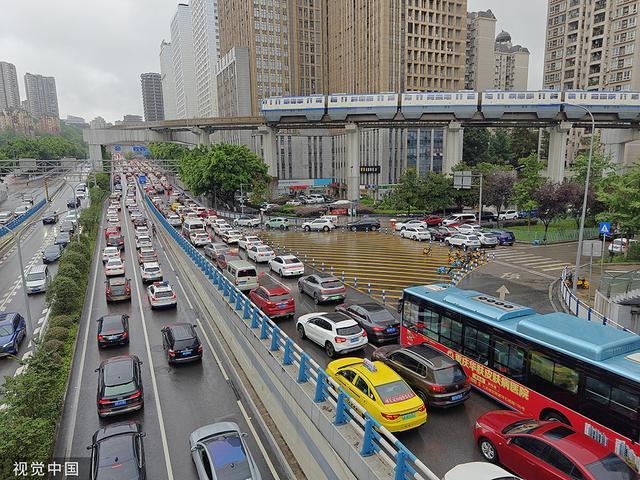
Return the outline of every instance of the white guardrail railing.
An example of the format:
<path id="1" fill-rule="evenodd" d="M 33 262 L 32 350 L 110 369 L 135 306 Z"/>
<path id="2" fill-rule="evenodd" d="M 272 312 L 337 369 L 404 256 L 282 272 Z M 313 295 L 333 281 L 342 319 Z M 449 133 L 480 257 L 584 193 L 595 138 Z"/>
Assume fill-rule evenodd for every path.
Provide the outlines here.
<path id="1" fill-rule="evenodd" d="M 392 467 L 394 480 L 418 479 L 439 480 L 437 476 L 401 443 L 396 437 L 377 421 L 331 378 L 327 376 L 324 370 L 236 287 L 173 227 L 169 224 L 145 193 L 145 200 L 151 210 L 165 229 L 186 254 L 211 282 L 214 288 L 233 309 L 240 318 L 249 325 L 252 331 L 272 353 L 281 352 L 283 366 L 294 366 L 297 372 L 297 380 L 299 384 L 310 382 L 314 387 L 315 395 L 313 399 L 319 410 L 328 402 L 335 413 L 334 428 L 338 429 L 348 424 L 359 433 L 357 447 L 361 456 L 379 455 L 382 461 Z"/>
<path id="2" fill-rule="evenodd" d="M 612 320 L 595 310 L 590 306 L 575 296 L 572 291 L 572 286 L 568 285 L 568 275 L 569 271 L 568 267 L 565 267 L 562 272 L 560 280 L 560 293 L 563 301 L 571 313 L 580 318 L 590 321 L 600 322 L 611 327 L 634 333 L 622 325 Z"/>

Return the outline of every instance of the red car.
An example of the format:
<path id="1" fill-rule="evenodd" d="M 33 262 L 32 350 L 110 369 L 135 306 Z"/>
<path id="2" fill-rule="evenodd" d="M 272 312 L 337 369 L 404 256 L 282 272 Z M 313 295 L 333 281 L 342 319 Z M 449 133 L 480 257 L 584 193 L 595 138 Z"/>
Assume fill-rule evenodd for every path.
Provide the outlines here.
<path id="1" fill-rule="evenodd" d="M 217 255 L 216 260 L 216 264 L 221 270 L 225 270 L 228 262 L 230 261 L 241 260 L 238 250 L 228 250 L 221 254 Z"/>
<path id="2" fill-rule="evenodd" d="M 421 220 L 427 224 L 429 226 L 437 226 L 441 225 L 443 220 L 440 216 L 434 215 L 428 215 L 421 219 Z"/>
<path id="3" fill-rule="evenodd" d="M 250 300 L 262 310 L 265 314 L 271 318 L 284 317 L 289 316 L 293 317 L 295 313 L 295 301 L 291 294 L 290 290 L 283 285 L 276 282 L 266 285 L 262 285 L 255 289 L 250 291 L 249 296 Z"/>
<path id="4" fill-rule="evenodd" d="M 204 219 L 205 219 L 209 217 L 209 216 L 216 217 L 217 215 L 217 211 L 213 209 L 206 209 L 202 211 L 197 215 L 201 218 Z"/>
<path id="5" fill-rule="evenodd" d="M 474 430 L 474 437 L 484 458 L 492 463 L 499 463 L 523 478 L 539 480 L 637 480 L 638 476 L 622 459 L 592 438 L 577 432 L 570 426 L 557 421 L 539 421 L 513 411 L 501 410 L 486 413 L 477 419 Z"/>
<path id="6" fill-rule="evenodd" d="M 110 226 L 105 229 L 105 240 L 111 235 L 119 235 L 121 231 L 121 227 L 119 226 Z"/>

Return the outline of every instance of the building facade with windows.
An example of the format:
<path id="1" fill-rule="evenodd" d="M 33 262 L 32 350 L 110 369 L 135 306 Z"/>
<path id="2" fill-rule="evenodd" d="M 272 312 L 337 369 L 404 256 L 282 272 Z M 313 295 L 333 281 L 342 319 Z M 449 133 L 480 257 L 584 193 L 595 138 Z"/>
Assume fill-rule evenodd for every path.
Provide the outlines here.
<path id="1" fill-rule="evenodd" d="M 59 118 L 59 113 L 55 78 L 44 76 L 37 74 L 26 73 L 24 77 L 26 94 L 27 98 L 28 111 L 34 118 L 51 117 Z"/>
<path id="2" fill-rule="evenodd" d="M 175 75 L 171 42 L 167 42 L 163 40 L 160 47 L 160 70 L 162 91 L 163 99 L 164 117 L 166 120 L 177 119 L 176 104 L 176 88 Z"/>
<path id="3" fill-rule="evenodd" d="M 161 74 L 157 73 L 144 73 L 140 75 L 141 81 L 141 86 L 143 105 L 144 117 L 145 121 L 159 121 L 164 120 L 164 107 L 162 87 Z"/>
<path id="4" fill-rule="evenodd" d="M 21 104 L 17 72 L 14 64 L 0 60 L 0 111 L 4 110 L 20 108 Z"/>
<path id="5" fill-rule="evenodd" d="M 196 83 L 197 102 L 198 108 L 197 115 L 202 118 L 209 117 L 218 117 L 217 85 L 215 71 L 219 56 L 218 7 L 218 0 L 191 0 L 193 31 L 193 41 Z"/>
<path id="6" fill-rule="evenodd" d="M 198 110 L 196 83 L 195 60 L 193 37 L 192 11 L 190 6 L 186 4 L 178 4 L 177 9 L 171 23 L 171 54 L 175 80 L 176 102 L 176 118 L 196 118 Z"/>

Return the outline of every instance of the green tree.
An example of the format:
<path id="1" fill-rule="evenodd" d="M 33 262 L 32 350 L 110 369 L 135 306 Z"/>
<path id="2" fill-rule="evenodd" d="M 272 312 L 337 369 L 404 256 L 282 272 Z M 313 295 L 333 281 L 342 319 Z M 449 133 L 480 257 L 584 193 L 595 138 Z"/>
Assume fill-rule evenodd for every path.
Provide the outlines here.
<path id="1" fill-rule="evenodd" d="M 514 171 L 498 171 L 487 176 L 483 190 L 483 203 L 495 207 L 499 216 L 503 207 L 508 205 L 513 194 L 516 175 Z"/>
<path id="2" fill-rule="evenodd" d="M 517 205 L 519 209 L 529 211 L 537 208 L 537 203 L 535 200 L 535 192 L 546 182 L 540 172 L 544 169 L 544 164 L 540 162 L 536 154 L 532 154 L 520 160 L 520 164 L 521 168 L 518 180 L 514 186 L 514 192 L 512 200 Z"/>
<path id="3" fill-rule="evenodd" d="M 398 184 L 394 189 L 390 196 L 389 200 L 393 207 L 400 210 L 406 210 L 408 215 L 410 215 L 412 209 L 417 209 L 421 203 L 422 192 L 421 191 L 421 181 L 417 174 L 416 169 L 410 168 L 403 173 L 399 179 Z"/>
<path id="4" fill-rule="evenodd" d="M 510 132 L 511 148 L 512 158 L 517 160 L 528 157 L 531 155 L 537 154 L 539 129 L 523 128 L 512 128 Z"/>
<path id="5" fill-rule="evenodd" d="M 613 171 L 613 166 L 610 155 L 603 155 L 600 151 L 594 150 L 592 157 L 590 179 L 590 186 L 597 190 L 608 172 Z M 575 159 L 571 165 L 570 170 L 573 175 L 571 180 L 580 185 L 585 185 L 588 162 L 588 151 L 586 152 L 581 152 Z M 596 138 L 593 143 L 598 144 L 600 139 Z"/>
<path id="6" fill-rule="evenodd" d="M 513 157 L 511 141 L 511 137 L 507 129 L 499 128 L 494 130 L 490 137 L 490 141 L 488 149 L 488 154 L 489 162 L 496 164 L 511 164 Z"/>
<path id="7" fill-rule="evenodd" d="M 533 195 L 533 198 L 538 206 L 538 216 L 545 228 L 543 241 L 546 242 L 548 229 L 551 222 L 558 217 L 566 212 L 567 206 L 566 192 L 561 184 L 546 182 L 537 188 Z"/>
<path id="8" fill-rule="evenodd" d="M 490 161 L 489 148 L 491 140 L 491 133 L 488 129 L 480 127 L 469 127 L 464 129 L 463 144 L 463 163 L 470 166 L 476 165 L 477 163 Z"/>
<path id="9" fill-rule="evenodd" d="M 598 215 L 599 220 L 608 221 L 617 226 L 623 234 L 627 235 L 640 233 L 640 166 L 636 166 L 624 174 L 613 173 L 608 175 L 598 191 L 597 196 L 604 206 L 604 211 Z"/>
<path id="10" fill-rule="evenodd" d="M 435 172 L 430 172 L 420 179 L 419 194 L 421 198 L 419 201 L 423 206 L 426 211 L 431 212 L 443 211 L 453 203 L 453 182 L 451 177 Z"/>

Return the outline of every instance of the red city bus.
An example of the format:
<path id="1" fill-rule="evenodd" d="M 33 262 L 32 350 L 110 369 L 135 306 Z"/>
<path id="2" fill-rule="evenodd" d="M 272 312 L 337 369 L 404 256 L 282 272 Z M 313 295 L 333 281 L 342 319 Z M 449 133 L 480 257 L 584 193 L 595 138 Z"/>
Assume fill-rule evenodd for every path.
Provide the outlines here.
<path id="1" fill-rule="evenodd" d="M 399 306 L 402 316 L 400 341 L 403 346 L 427 343 L 448 354 L 462 365 L 473 386 L 510 408 L 539 419 L 554 419 L 568 424 L 608 447 L 640 471 L 640 336 L 631 332 L 588 321 L 563 313 L 538 314 L 531 308 L 515 304 L 475 291 L 461 289 L 442 284 L 405 288 Z"/>

